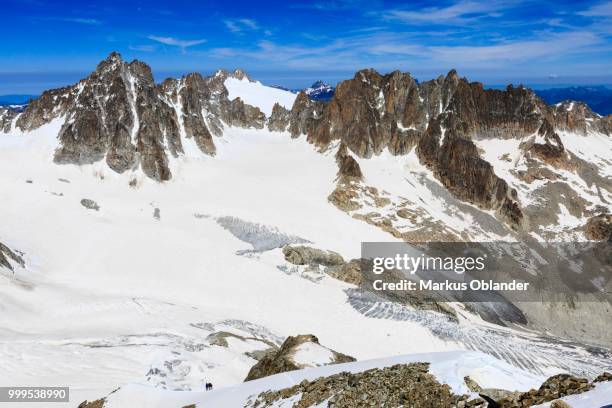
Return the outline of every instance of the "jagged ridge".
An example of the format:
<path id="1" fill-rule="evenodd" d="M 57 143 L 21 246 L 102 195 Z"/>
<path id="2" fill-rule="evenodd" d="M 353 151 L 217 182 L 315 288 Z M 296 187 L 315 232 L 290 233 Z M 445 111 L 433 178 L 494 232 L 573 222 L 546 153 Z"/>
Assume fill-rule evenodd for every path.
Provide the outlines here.
<path id="1" fill-rule="evenodd" d="M 515 229 L 520 229 L 524 219 L 524 211 L 514 189 L 494 172 L 493 166 L 481 157 L 473 138 L 521 138 L 536 134 L 540 140 L 529 145 L 529 154 L 556 167 L 567 166 L 565 148 L 556 130 L 567 130 L 581 134 L 593 131 L 609 135 L 612 131 L 612 116 L 600 117 L 583 104 L 575 103 L 549 106 L 527 88 L 510 86 L 505 90 L 485 90 L 482 84 L 461 79 L 454 70 L 433 80 L 420 83 L 409 74 L 397 71 L 384 75 L 370 69 L 357 72 L 353 78 L 340 83 L 329 103 L 312 101 L 304 91 L 298 95 L 290 111 L 277 103 L 268 119 L 258 108 L 246 104 L 239 98 L 230 101 L 223 82 L 229 77 L 251 80 L 241 69 L 231 73 L 221 70 L 208 78 L 195 73 L 155 85 L 149 66 L 139 61 L 124 62 L 118 53 L 111 53 L 89 76 L 73 86 L 47 91 L 30 103 L 23 113 L 5 110 L 0 114 L 0 124 L 6 133 L 13 126 L 27 132 L 62 116 L 65 120 L 59 134 L 60 146 L 53 157 L 56 163 L 85 164 L 105 160 L 111 169 L 120 173 L 140 167 L 147 176 L 160 181 L 169 180 L 172 175 L 168 165 L 168 155 L 176 157 L 184 153 L 184 142 L 190 138 L 205 155 L 216 154 L 214 138 L 222 136 L 224 125 L 291 132 L 292 138 L 307 134 L 307 140 L 324 151 L 336 141 L 358 157 L 367 158 L 379 154 L 386 148 L 395 155 L 403 155 L 415 148 L 419 159 L 455 197 L 484 209 L 496 211 L 500 218 Z M 360 176 L 359 167 L 343 154 L 344 170 Z"/>

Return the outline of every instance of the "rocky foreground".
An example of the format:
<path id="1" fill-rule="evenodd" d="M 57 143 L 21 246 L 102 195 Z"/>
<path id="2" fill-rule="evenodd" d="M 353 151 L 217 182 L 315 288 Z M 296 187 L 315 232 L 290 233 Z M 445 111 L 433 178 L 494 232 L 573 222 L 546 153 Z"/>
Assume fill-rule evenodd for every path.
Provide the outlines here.
<path id="1" fill-rule="evenodd" d="M 388 367 L 371 369 L 357 373 L 344 372 L 311 380 L 304 380 L 292 387 L 267 391 L 251 396 L 244 407 L 258 408 L 288 406 L 299 408 L 325 406 L 342 408 L 375 407 L 464 408 L 524 408 L 551 402 L 551 408 L 572 408 L 561 398 L 590 392 L 600 383 L 612 381 L 612 373 L 603 373 L 591 382 L 587 379 L 561 374 L 550 377 L 538 388 L 523 392 L 492 388 L 483 388 L 467 375 L 464 379 L 465 384 L 471 393 L 461 395 L 454 393 L 449 385 L 441 383 L 436 377 L 429 372 L 429 362 L 399 364 Z M 105 408 L 106 397 L 92 402 L 83 401 L 78 408 Z M 288 339 L 287 346 L 307 337 L 307 335 Z M 191 404 L 182 408 L 195 408 L 206 405 Z M 254 371 L 262 373 L 260 369 Z"/>
<path id="2" fill-rule="evenodd" d="M 325 402 L 330 407 L 346 408 L 359 407 L 389 407 L 456 408 L 478 407 L 521 408 L 556 401 L 551 407 L 564 408 L 571 406 L 558 399 L 566 396 L 580 394 L 592 390 L 597 382 L 612 381 L 612 374 L 604 373 L 591 383 L 587 379 L 574 377 L 566 374 L 557 375 L 549 378 L 539 388 L 524 392 L 514 392 L 497 389 L 483 389 L 467 376 L 465 382 L 472 386 L 473 395 L 456 395 L 452 393 L 449 386 L 438 382 L 428 371 L 428 363 L 415 363 L 406 365 L 398 365 L 381 369 L 374 369 L 355 374 L 346 372 L 312 381 L 304 381 L 298 385 L 286 389 L 261 393 L 249 406 L 255 408 L 259 408 L 276 406 L 282 400 L 291 401 L 293 407 L 300 408 L 312 407 Z"/>

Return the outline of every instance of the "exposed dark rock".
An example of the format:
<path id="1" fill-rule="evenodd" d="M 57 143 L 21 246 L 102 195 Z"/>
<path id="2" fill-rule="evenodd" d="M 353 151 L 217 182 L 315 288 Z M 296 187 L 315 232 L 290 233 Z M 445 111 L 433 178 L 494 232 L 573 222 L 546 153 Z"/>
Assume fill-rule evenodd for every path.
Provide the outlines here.
<path id="1" fill-rule="evenodd" d="M 285 108 L 278 103 L 275 103 L 273 107 L 271 115 L 267 123 L 269 130 L 274 131 L 284 131 L 288 128 L 290 121 L 290 111 Z"/>
<path id="2" fill-rule="evenodd" d="M 465 376 L 464 378 L 464 382 L 469 390 L 472 392 L 478 392 L 482 391 L 482 387 L 470 377 L 469 376 Z"/>
<path id="3" fill-rule="evenodd" d="M 586 236 L 589 240 L 600 241 L 612 241 L 612 214 L 600 214 L 589 219 L 585 227 L 585 232 Z"/>
<path id="4" fill-rule="evenodd" d="M 264 339 L 253 337 L 247 337 L 241 336 L 230 332 L 222 331 L 214 332 L 207 336 L 206 340 L 212 345 L 223 347 L 228 347 L 229 345 L 227 341 L 228 338 L 234 338 L 243 341 L 251 340 L 258 341 L 264 343 L 268 346 L 270 350 L 278 350 L 278 346 L 270 341 Z"/>
<path id="5" fill-rule="evenodd" d="M 495 211 L 502 222 L 519 231 L 530 221 L 515 192 L 481 156 L 473 140 L 492 138 L 523 138 L 537 134 L 538 142 L 530 142 L 525 155 L 530 162 L 578 171 L 581 176 L 592 176 L 597 172 L 567 152 L 557 131 L 570 131 L 586 135 L 590 129 L 609 135 L 612 133 L 612 116 L 600 117 L 583 104 L 570 102 L 549 106 L 527 88 L 509 86 L 504 90 L 485 89 L 482 84 L 459 77 L 454 70 L 433 80 L 420 83 L 409 74 L 396 71 L 383 75 L 370 69 L 357 72 L 354 77 L 339 84 L 332 99 L 327 103 L 312 101 L 304 91 L 298 94 L 290 111 L 276 103 L 270 118 L 238 98 L 231 100 L 223 82 L 229 77 L 252 81 L 243 70 L 237 70 L 232 73 L 222 70 L 209 77 L 194 73 L 156 85 L 149 67 L 140 61 L 124 62 L 118 53 L 111 53 L 89 76 L 73 86 L 48 91 L 29 103 L 22 113 L 0 108 L 0 129 L 7 132 L 13 125 L 22 130 L 32 130 L 60 117 L 65 118 L 59 134 L 60 145 L 53 157 L 57 163 L 85 164 L 105 160 L 116 173 L 139 168 L 149 177 L 162 181 L 172 178 L 168 163 L 170 158 L 184 154 L 183 142 L 191 138 L 205 155 L 216 154 L 215 137 L 222 137 L 224 125 L 291 132 L 292 138 L 307 134 L 307 140 L 323 151 L 340 141 L 337 157 L 340 183 L 362 180 L 363 175 L 354 156 L 368 158 L 381 153 L 386 147 L 394 155 L 404 155 L 415 149 L 420 162 L 429 168 L 454 197 L 483 209 Z M 338 207 L 350 211 L 357 208 L 350 185 L 344 185 L 335 190 L 328 199 Z M 530 169 L 517 175 L 527 181 L 546 179 L 554 180 L 557 176 L 550 168 Z"/>
<path id="6" fill-rule="evenodd" d="M 312 101 L 304 92 L 300 92 L 296 98 L 290 113 L 289 130 L 293 138 L 296 138 L 302 135 L 309 135 L 315 131 L 314 127 L 320 120 L 325 107 L 325 103 Z M 323 145 L 318 143 L 314 142 L 316 144 Z"/>
<path id="7" fill-rule="evenodd" d="M 604 372 L 596 377 L 593 381 L 594 382 L 603 382 L 612 381 L 612 373 L 608 372 Z"/>
<path id="8" fill-rule="evenodd" d="M 105 398 L 102 398 L 91 402 L 87 401 L 88 400 L 81 402 L 78 406 L 78 408 L 104 408 L 104 405 L 106 401 Z"/>
<path id="9" fill-rule="evenodd" d="M 497 211 L 501 218 L 515 228 L 521 225 L 523 214 L 519 206 L 515 191 L 511 189 L 505 181 L 495 175 L 493 168 L 489 163 L 481 159 L 474 143 L 470 140 L 459 137 L 453 132 L 448 129 L 440 147 L 439 139 L 442 137 L 436 122 L 430 127 L 418 145 L 417 152 L 423 164 L 432 169 L 435 175 L 450 192 L 459 199 L 479 206 L 484 209 Z"/>
<path id="10" fill-rule="evenodd" d="M 361 265 L 359 260 L 355 259 L 347 262 L 337 253 L 304 246 L 287 246 L 282 249 L 285 256 L 285 260 L 295 265 L 304 265 L 318 270 L 319 266 L 323 266 L 325 273 L 334 278 L 345 282 L 359 286 L 362 282 Z"/>
<path id="11" fill-rule="evenodd" d="M 551 403 L 550 408 L 572 408 L 569 404 L 562 400 L 556 400 Z"/>
<path id="12" fill-rule="evenodd" d="M 261 112 L 259 108 L 245 104 L 240 98 L 236 98 L 230 102 L 227 114 L 229 119 L 228 124 L 239 127 L 252 127 L 258 129 L 263 129 L 266 121 L 265 115 Z"/>
<path id="13" fill-rule="evenodd" d="M 419 160 L 433 171 L 435 175 L 454 196 L 484 209 L 496 211 L 501 219 L 515 229 L 522 228 L 524 214 L 516 194 L 493 170 L 492 166 L 480 157 L 472 138 L 521 138 L 538 133 L 545 139 L 545 143 L 533 143 L 530 151 L 533 156 L 556 167 L 568 167 L 568 156 L 555 129 L 585 132 L 587 126 L 610 135 L 609 119 L 599 117 L 583 106 L 576 105 L 569 113 L 565 107 L 549 107 L 529 89 L 509 86 L 506 90 L 485 89 L 481 83 L 471 83 L 459 77 L 454 70 L 434 80 L 419 84 L 408 74 L 397 71 L 382 76 L 373 70 L 361 70 L 351 79 L 340 83 L 332 99 L 328 104 L 314 105 L 305 94 L 299 94 L 290 113 L 289 129 L 294 136 L 306 133 L 309 141 L 325 150 L 333 140 L 338 140 L 357 156 L 367 158 L 387 148 L 394 154 L 406 154 L 416 146 Z M 340 165 L 342 172 L 356 172 L 356 165 L 348 159 Z M 348 202 L 339 198 L 344 189 L 329 197 L 332 202 Z"/>
<path id="14" fill-rule="evenodd" d="M 358 286 L 362 284 L 363 280 L 361 270 L 361 264 L 359 260 L 355 259 L 338 266 L 327 268 L 325 272 L 330 276 L 334 278 L 345 282 L 351 284 Z"/>
<path id="15" fill-rule="evenodd" d="M 561 130 L 566 130 L 585 135 L 587 132 L 589 125 L 589 121 L 597 121 L 598 117 L 586 104 L 579 102 L 565 101 L 551 106 L 554 112 L 555 124 L 555 128 Z"/>
<path id="16" fill-rule="evenodd" d="M 0 267 L 6 268 L 11 271 L 13 271 L 13 263 L 18 265 L 25 268 L 25 263 L 23 259 L 20 255 L 16 254 L 9 248 L 0 242 Z"/>
<path id="17" fill-rule="evenodd" d="M 358 373 L 344 372 L 326 377 L 322 377 L 312 381 L 304 380 L 299 384 L 292 387 L 280 390 L 263 392 L 248 406 L 258 408 L 277 406 L 280 401 L 294 396 L 298 399 L 293 406 L 299 408 L 317 406 L 325 401 L 330 406 L 340 408 L 369 407 L 409 407 L 432 408 L 467 407 L 486 407 L 485 401 L 479 398 L 471 399 L 466 395 L 454 395 L 448 385 L 439 383 L 434 376 L 428 373 L 428 363 L 413 363 L 383 368 L 377 368 Z"/>
<path id="18" fill-rule="evenodd" d="M 88 209 L 92 210 L 99 211 L 100 207 L 96 202 L 90 199 L 82 199 L 80 202 L 82 206 Z"/>
<path id="19" fill-rule="evenodd" d="M 595 387 L 589 383 L 587 379 L 574 377 L 568 374 L 560 374 L 549 378 L 542 384 L 538 390 L 532 390 L 522 393 L 515 393 L 495 401 L 500 408 L 528 407 L 541 404 L 552 401 L 565 396 L 584 393 Z"/>
<path id="20" fill-rule="evenodd" d="M 356 160 L 349 154 L 346 145 L 342 144 L 339 148 L 336 154 L 336 161 L 339 167 L 338 174 L 338 180 L 343 182 L 354 181 L 361 181 L 363 177 L 360 167 Z"/>
<path id="21" fill-rule="evenodd" d="M 8 133 L 11 129 L 13 124 L 14 119 L 16 118 L 19 112 L 17 110 L 6 107 L 0 106 L 0 132 Z"/>
<path id="22" fill-rule="evenodd" d="M 118 53 L 111 53 L 107 59 L 101 62 L 93 73 L 73 86 L 47 91 L 27 106 L 15 123 L 20 130 L 33 130 L 61 116 L 65 117 L 65 121 L 59 133 L 60 146 L 53 157 L 57 163 L 89 164 L 105 159 L 111 169 L 120 173 L 139 167 L 147 176 L 160 181 L 168 180 L 172 177 L 168 164 L 168 154 L 175 157 L 184 153 L 181 137 L 192 138 L 203 154 L 214 155 L 216 151 L 213 136 L 222 136 L 223 122 L 231 126 L 263 128 L 266 120 L 265 115 L 257 108 L 246 104 L 238 98 L 230 102 L 223 81 L 230 75 L 240 79 L 247 77 L 243 71 L 238 70 L 231 74 L 224 71 L 212 77 L 204 78 L 199 74 L 191 74 L 179 79 L 168 79 L 160 85 L 155 84 L 150 68 L 140 61 L 124 62 Z M 0 130 L 8 131 L 15 114 L 2 110 L 0 114 Z"/>
<path id="23" fill-rule="evenodd" d="M 283 253 L 287 261 L 296 265 L 307 265 L 316 266 L 320 265 L 325 266 L 339 266 L 345 263 L 343 258 L 338 253 L 331 251 L 326 251 L 314 248 L 303 246 L 290 246 L 288 245 L 283 248 Z"/>
<path id="24" fill-rule="evenodd" d="M 301 369 L 310 366 L 294 361 L 293 356 L 301 345 L 308 343 L 313 343 L 319 347 L 321 347 L 316 336 L 312 335 L 289 336 L 277 351 L 268 354 L 261 358 L 258 363 L 253 366 L 244 381 L 248 381 L 280 373 L 290 371 Z M 330 350 L 333 357 L 329 364 L 335 364 L 355 361 L 355 358 Z"/>

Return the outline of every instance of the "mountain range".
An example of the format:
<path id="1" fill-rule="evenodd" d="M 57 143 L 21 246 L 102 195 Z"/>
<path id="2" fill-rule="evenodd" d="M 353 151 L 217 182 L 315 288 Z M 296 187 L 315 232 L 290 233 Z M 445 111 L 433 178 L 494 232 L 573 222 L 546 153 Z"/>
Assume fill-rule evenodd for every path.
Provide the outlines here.
<path id="1" fill-rule="evenodd" d="M 612 89 L 604 86 L 575 86 L 563 88 L 555 88 L 536 90 L 536 93 L 549 104 L 554 104 L 563 102 L 569 100 L 580 101 L 588 105 L 595 112 L 601 115 L 608 115 L 612 113 Z"/>
<path id="2" fill-rule="evenodd" d="M 376 381 L 398 374 L 441 393 L 439 381 L 449 385 L 444 398 L 460 403 L 470 391 L 466 375 L 489 387 L 524 392 L 560 372 L 592 378 L 610 368 L 610 274 L 606 247 L 612 239 L 612 117 L 596 114 L 584 103 L 567 101 L 550 105 L 526 87 L 491 90 L 452 71 L 424 83 L 399 70 L 384 75 L 368 68 L 339 83 L 332 95 L 330 87 L 319 82 L 299 94 L 261 84 L 242 71 L 218 71 L 207 77 L 195 73 L 155 83 L 149 65 L 111 53 L 91 74 L 74 85 L 46 91 L 22 110 L 0 107 L 0 196 L 4 221 L 0 228 L 0 275 L 7 284 L 0 287 L 1 326 L 12 330 L 0 334 L 2 359 L 11 378 L 26 385 L 34 372 L 38 382 L 72 384 L 77 398 L 93 400 L 128 382 L 105 406 L 130 406 L 170 397 L 165 406 L 214 403 L 234 397 L 242 405 L 279 406 L 278 395 L 264 390 L 304 386 L 284 394 L 297 398 L 320 386 L 315 375 L 326 375 L 338 384 L 375 381 L 366 376 L 347 379 L 321 367 L 335 362 L 354 373 L 378 366 Z M 361 242 L 510 242 L 516 246 L 494 248 L 496 262 L 515 277 L 534 282 L 527 301 L 503 297 L 491 303 L 459 298 L 441 302 L 371 290 L 374 277 L 363 268 Z M 601 243 L 604 249 L 583 260 L 572 249 L 551 255 L 547 248 L 579 242 Z M 214 393 L 175 394 L 172 390 L 196 390 L 210 381 L 231 391 Z M 558 256 L 571 272 L 569 277 L 549 268 Z M 429 362 L 396 373 L 385 371 L 385 366 Z M 567 384 L 585 384 L 580 391 L 608 389 L 563 376 Z M 304 346 L 288 340 L 300 333 L 312 333 L 324 343 L 305 335 Z M 264 373 L 264 377 L 239 385 L 251 372 Z M 273 378 L 288 367 L 298 373 Z"/>

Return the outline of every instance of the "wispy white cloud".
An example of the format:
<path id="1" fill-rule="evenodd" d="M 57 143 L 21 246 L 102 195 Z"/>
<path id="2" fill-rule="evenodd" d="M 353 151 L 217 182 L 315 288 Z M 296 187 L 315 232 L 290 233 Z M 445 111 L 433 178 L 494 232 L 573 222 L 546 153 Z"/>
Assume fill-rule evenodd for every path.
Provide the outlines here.
<path id="1" fill-rule="evenodd" d="M 594 46 L 602 43 L 602 39 L 592 32 L 586 31 L 577 31 L 554 34 L 548 32 L 540 37 L 492 45 L 480 46 L 440 46 L 426 47 L 432 53 L 431 58 L 438 61 L 450 63 L 456 62 L 473 65 L 493 62 L 497 64 L 501 62 L 519 62 L 532 61 L 539 58 L 553 58 L 587 52 Z"/>
<path id="2" fill-rule="evenodd" d="M 383 20 L 394 21 L 413 25 L 426 24 L 464 24 L 484 16 L 493 17 L 501 17 L 503 13 L 499 12 L 507 5 L 499 1 L 478 2 L 466 0 L 468 1 L 459 1 L 446 7 L 430 7 L 415 9 L 410 9 L 406 8 L 387 10 L 382 13 Z"/>
<path id="3" fill-rule="evenodd" d="M 243 31 L 254 30 L 259 30 L 259 24 L 255 20 L 247 18 L 240 18 L 238 19 L 228 19 L 223 21 L 225 25 L 228 30 L 234 33 L 242 33 Z"/>
<path id="4" fill-rule="evenodd" d="M 149 35 L 147 38 L 165 45 L 174 46 L 180 47 L 183 50 L 187 48 L 205 43 L 207 39 L 185 40 L 172 37 L 166 37 L 153 35 Z"/>
<path id="5" fill-rule="evenodd" d="M 511 40 L 503 39 L 488 45 L 438 45 L 424 44 L 408 38 L 400 33 L 389 32 L 371 33 L 352 37 L 338 38 L 317 46 L 308 46 L 300 44 L 284 44 L 271 41 L 259 41 L 253 47 L 231 48 L 216 48 L 207 52 L 208 57 L 223 59 L 249 59 L 254 65 L 258 61 L 263 65 L 299 69 L 327 69 L 331 67 L 350 70 L 368 67 L 375 67 L 381 69 L 395 69 L 405 67 L 426 66 L 432 69 L 446 70 L 452 68 L 475 70 L 533 66 L 545 66 L 567 57 L 596 52 L 605 52 L 606 43 L 604 39 L 592 32 L 584 30 L 559 33 L 541 31 L 528 38 Z"/>
<path id="6" fill-rule="evenodd" d="M 80 24 L 93 25 L 100 25 L 101 21 L 91 18 L 63 18 L 62 21 L 71 22 Z"/>
<path id="7" fill-rule="evenodd" d="M 590 17 L 604 17 L 608 18 L 612 17 L 612 2 L 608 1 L 594 5 L 587 9 L 582 11 L 578 12 L 579 15 Z"/>

